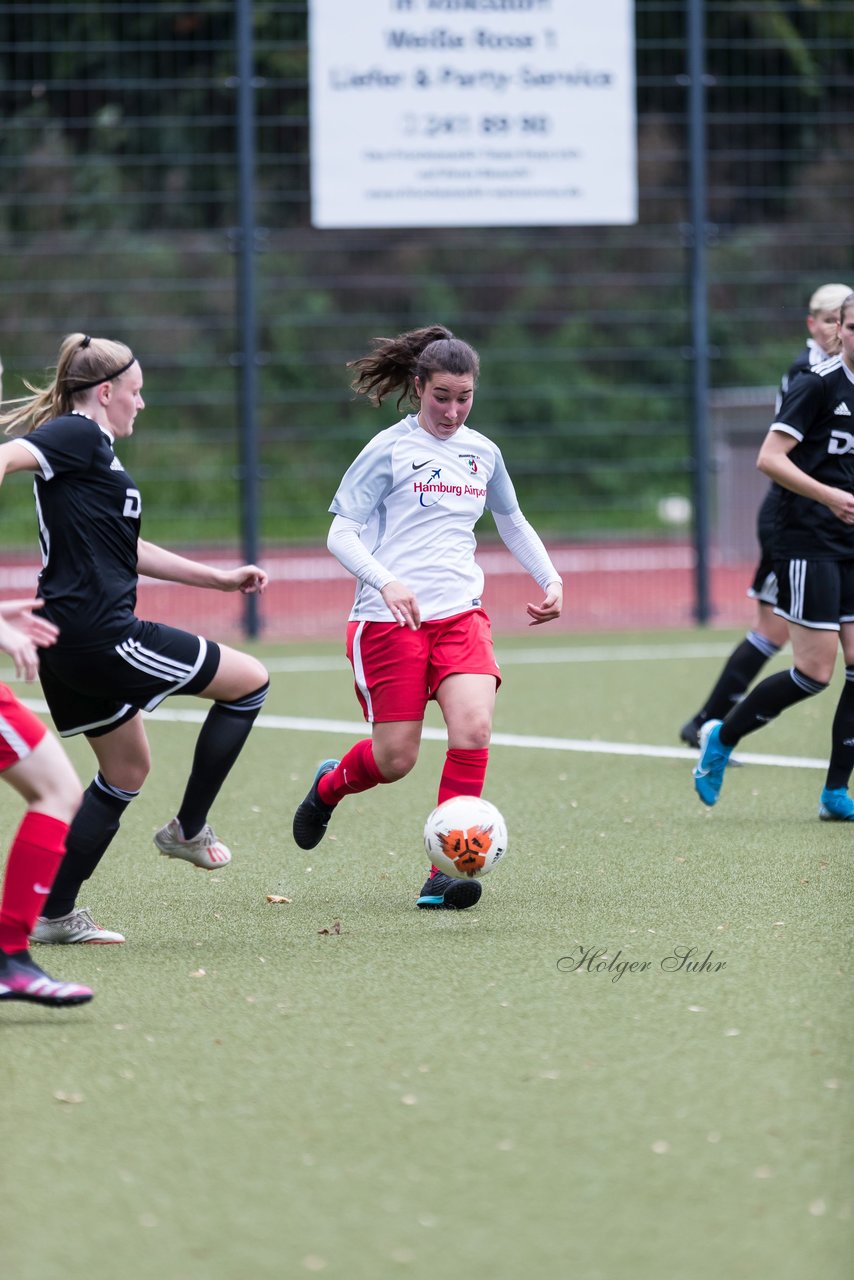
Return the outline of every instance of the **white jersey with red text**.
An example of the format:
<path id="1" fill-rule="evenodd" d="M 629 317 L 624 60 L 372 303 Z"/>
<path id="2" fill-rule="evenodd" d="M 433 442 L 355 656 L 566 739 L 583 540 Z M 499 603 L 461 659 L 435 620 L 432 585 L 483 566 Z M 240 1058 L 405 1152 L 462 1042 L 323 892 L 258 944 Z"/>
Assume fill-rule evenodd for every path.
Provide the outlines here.
<path id="1" fill-rule="evenodd" d="M 329 510 L 335 514 L 360 523 L 362 544 L 394 577 L 415 592 L 423 620 L 441 619 L 479 606 L 485 575 L 474 559 L 477 545 L 473 528 L 486 509 L 501 516 L 519 512 L 517 497 L 498 446 L 483 435 L 463 424 L 447 441 L 433 436 L 422 428 L 413 414 L 374 436 L 346 471 Z M 391 615 L 378 590 L 360 580 L 350 620 L 390 621 Z M 545 554 L 541 585 L 557 577 Z"/>

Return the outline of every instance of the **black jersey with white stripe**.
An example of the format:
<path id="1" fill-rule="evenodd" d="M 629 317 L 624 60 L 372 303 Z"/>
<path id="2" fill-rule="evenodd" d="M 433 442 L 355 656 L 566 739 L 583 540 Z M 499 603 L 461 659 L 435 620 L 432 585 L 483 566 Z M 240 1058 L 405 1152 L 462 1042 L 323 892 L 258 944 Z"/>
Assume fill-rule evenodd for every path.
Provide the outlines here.
<path id="1" fill-rule="evenodd" d="M 776 416 L 779 411 L 786 393 L 800 374 L 807 372 L 830 358 L 813 338 L 809 338 L 781 379 L 775 399 L 774 411 Z M 772 555 L 773 537 L 776 522 L 778 505 L 784 490 L 772 481 L 761 505 L 757 520 L 757 534 L 763 556 Z"/>
<path id="2" fill-rule="evenodd" d="M 802 470 L 822 483 L 854 493 L 854 376 L 848 372 L 840 357 L 835 357 L 794 379 L 771 428 L 794 437 L 797 443 L 788 456 Z M 823 504 L 783 488 L 775 524 L 774 551 L 778 558 L 834 559 L 854 557 L 854 527 L 844 524 Z"/>
<path id="3" fill-rule="evenodd" d="M 60 628 L 59 645 L 81 649 L 98 648 L 123 638 L 134 619 L 137 583 L 137 545 L 141 522 L 141 496 L 113 450 L 112 437 L 92 419 L 74 411 L 44 424 L 17 441 L 31 452 L 38 462 L 34 487 L 43 565 L 37 592 L 45 601 L 44 614 Z"/>

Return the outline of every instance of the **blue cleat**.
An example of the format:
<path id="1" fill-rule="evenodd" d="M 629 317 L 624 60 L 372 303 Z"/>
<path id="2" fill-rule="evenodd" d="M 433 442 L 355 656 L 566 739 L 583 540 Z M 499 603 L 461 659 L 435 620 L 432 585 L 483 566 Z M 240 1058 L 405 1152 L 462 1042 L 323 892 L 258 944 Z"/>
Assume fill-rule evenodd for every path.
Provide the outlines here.
<path id="1" fill-rule="evenodd" d="M 317 846 L 323 838 L 334 808 L 323 803 L 318 796 L 318 784 L 321 778 L 335 769 L 340 762 L 335 759 L 327 759 L 319 765 L 310 790 L 295 812 L 292 826 L 294 842 L 302 849 L 309 850 Z"/>
<path id="2" fill-rule="evenodd" d="M 854 821 L 854 802 L 845 788 L 828 789 L 824 788 L 821 794 L 818 813 L 821 820 L 826 821 Z"/>
<path id="3" fill-rule="evenodd" d="M 702 802 L 710 807 L 715 805 L 719 797 L 725 771 L 733 748 L 724 746 L 720 741 L 721 720 L 710 720 L 703 725 L 700 734 L 700 757 L 693 771 L 695 789 Z"/>

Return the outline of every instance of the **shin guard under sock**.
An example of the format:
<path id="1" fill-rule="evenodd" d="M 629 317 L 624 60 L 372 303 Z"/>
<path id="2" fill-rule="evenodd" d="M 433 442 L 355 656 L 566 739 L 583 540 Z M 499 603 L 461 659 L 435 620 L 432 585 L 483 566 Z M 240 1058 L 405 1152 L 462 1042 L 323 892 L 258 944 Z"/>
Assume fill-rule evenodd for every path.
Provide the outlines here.
<path id="1" fill-rule="evenodd" d="M 700 724 L 710 719 L 724 719 L 742 697 L 767 661 L 779 651 L 779 647 L 759 632 L 751 631 L 732 652 L 726 662 L 700 714 Z"/>
<path id="2" fill-rule="evenodd" d="M 454 796 L 461 795 L 481 796 L 483 790 L 489 755 L 489 748 L 480 749 L 447 749 L 445 763 L 439 784 L 438 797 L 439 804 Z"/>
<path id="3" fill-rule="evenodd" d="M 845 680 L 837 706 L 832 727 L 832 746 L 826 782 L 827 789 L 848 788 L 854 764 L 854 667 L 848 666 L 845 670 Z"/>
<path id="4" fill-rule="evenodd" d="M 64 854 L 68 824 L 52 816 L 39 812 L 27 811 L 12 842 L 7 862 L 0 905 L 0 951 L 9 953 L 28 949 L 30 935 L 38 917 L 42 912 Z"/>
<path id="5" fill-rule="evenodd" d="M 344 756 L 334 770 L 322 777 L 318 786 L 318 794 L 321 801 L 330 806 L 335 806 L 347 795 L 358 794 L 391 781 L 382 775 L 375 762 L 371 739 L 363 739 L 356 743 Z"/>
<path id="6" fill-rule="evenodd" d="M 185 839 L 192 839 L 205 825 L 209 811 L 242 749 L 269 691 L 269 681 L 243 698 L 228 703 L 216 701 L 209 711 L 198 737 L 191 771 L 177 816 Z"/>
<path id="7" fill-rule="evenodd" d="M 118 831 L 124 811 L 139 792 L 126 791 L 107 783 L 99 772 L 84 794 L 83 801 L 69 828 L 66 843 L 66 852 L 55 878 L 52 889 L 41 914 L 53 919 L 66 915 L 73 910 L 83 882 L 91 876 Z"/>
<path id="8" fill-rule="evenodd" d="M 828 688 L 826 684 L 812 679 L 793 666 L 789 671 L 777 673 L 768 677 L 750 691 L 742 701 L 728 714 L 720 729 L 720 741 L 724 746 L 733 747 L 746 735 L 758 729 L 778 716 L 785 709 L 819 693 Z"/>

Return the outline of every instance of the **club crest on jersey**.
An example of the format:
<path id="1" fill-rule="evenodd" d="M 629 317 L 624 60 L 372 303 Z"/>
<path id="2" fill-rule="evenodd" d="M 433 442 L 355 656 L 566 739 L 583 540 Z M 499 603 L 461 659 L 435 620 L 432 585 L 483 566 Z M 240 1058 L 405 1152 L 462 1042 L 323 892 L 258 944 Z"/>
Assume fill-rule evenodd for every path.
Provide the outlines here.
<path id="1" fill-rule="evenodd" d="M 470 474 L 477 474 L 478 470 L 477 459 L 475 455 L 466 454 L 458 455 L 458 456 L 465 460 L 469 468 Z"/>

